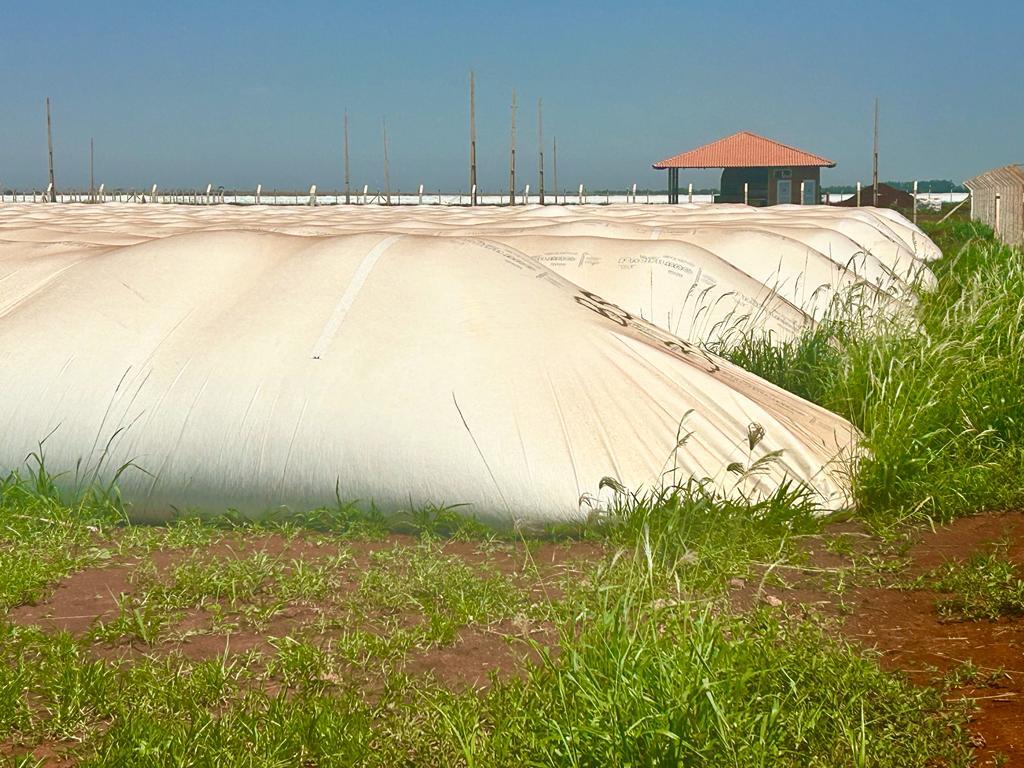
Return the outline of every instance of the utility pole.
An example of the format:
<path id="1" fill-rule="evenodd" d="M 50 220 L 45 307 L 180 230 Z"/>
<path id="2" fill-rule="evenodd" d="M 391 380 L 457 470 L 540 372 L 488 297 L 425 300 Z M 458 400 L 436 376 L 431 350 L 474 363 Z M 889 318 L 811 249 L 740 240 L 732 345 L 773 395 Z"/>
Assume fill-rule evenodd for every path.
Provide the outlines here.
<path id="1" fill-rule="evenodd" d="M 344 116 L 344 167 L 345 199 L 346 204 L 350 204 L 350 176 L 349 153 L 349 145 L 348 116 L 347 109 L 345 109 Z"/>
<path id="2" fill-rule="evenodd" d="M 94 142 L 92 138 L 90 138 L 90 202 L 94 202 L 94 150 Z"/>
<path id="3" fill-rule="evenodd" d="M 54 172 L 52 134 L 50 108 L 50 102 L 49 97 L 46 97 L 47 136 L 48 144 L 49 170 L 49 175 L 50 191 L 49 195 L 50 201 L 55 203 L 57 199 L 56 192 Z"/>
<path id="4" fill-rule="evenodd" d="M 557 183 L 557 137 L 553 137 L 553 151 L 552 155 L 553 161 L 553 183 L 555 195 L 555 204 L 558 205 L 558 191 L 559 189 Z"/>
<path id="5" fill-rule="evenodd" d="M 475 89 L 474 74 L 472 70 L 470 72 L 470 178 L 469 182 L 470 186 L 470 204 L 474 207 L 477 203 L 477 174 L 476 151 L 475 108 Z"/>
<path id="6" fill-rule="evenodd" d="M 510 205 L 515 205 L 515 178 L 516 168 L 515 164 L 516 148 L 516 115 L 517 107 L 516 92 L 514 88 L 512 92 L 511 117 L 510 152 Z"/>
<path id="7" fill-rule="evenodd" d="M 873 157 L 872 188 L 872 205 L 877 207 L 878 183 L 878 135 L 879 113 L 879 101 L 877 96 L 875 102 L 874 120 Z"/>
<path id="8" fill-rule="evenodd" d="M 391 204 L 389 167 L 388 144 L 386 126 L 386 120 L 382 118 L 383 145 L 384 157 L 385 190 L 387 199 L 387 205 Z"/>
<path id="9" fill-rule="evenodd" d="M 544 180 L 544 150 L 542 120 L 542 99 L 538 98 L 538 137 L 539 159 L 539 205 L 545 205 Z"/>

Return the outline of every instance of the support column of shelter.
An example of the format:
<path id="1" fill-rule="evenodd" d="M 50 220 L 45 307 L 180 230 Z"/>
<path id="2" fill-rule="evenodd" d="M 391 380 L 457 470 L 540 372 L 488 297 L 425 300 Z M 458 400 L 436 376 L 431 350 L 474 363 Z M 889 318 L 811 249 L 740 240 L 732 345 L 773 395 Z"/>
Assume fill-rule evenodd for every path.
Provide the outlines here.
<path id="1" fill-rule="evenodd" d="M 668 202 L 671 204 L 677 204 L 679 196 L 679 186 L 678 181 L 679 173 L 679 169 L 671 167 L 667 169 L 668 175 Z"/>

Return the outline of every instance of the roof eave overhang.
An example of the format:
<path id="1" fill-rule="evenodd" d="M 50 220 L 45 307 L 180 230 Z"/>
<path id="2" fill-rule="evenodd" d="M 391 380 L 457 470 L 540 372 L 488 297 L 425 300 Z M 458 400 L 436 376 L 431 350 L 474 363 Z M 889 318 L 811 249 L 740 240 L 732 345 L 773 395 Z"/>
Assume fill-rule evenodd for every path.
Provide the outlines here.
<path id="1" fill-rule="evenodd" d="M 685 169 L 714 169 L 737 168 L 754 168 L 797 167 L 815 167 L 834 168 L 837 164 L 831 161 L 823 163 L 799 164 L 755 164 L 733 165 L 674 165 L 667 161 L 663 161 L 652 164 L 652 169 L 661 170 L 674 168 Z"/>

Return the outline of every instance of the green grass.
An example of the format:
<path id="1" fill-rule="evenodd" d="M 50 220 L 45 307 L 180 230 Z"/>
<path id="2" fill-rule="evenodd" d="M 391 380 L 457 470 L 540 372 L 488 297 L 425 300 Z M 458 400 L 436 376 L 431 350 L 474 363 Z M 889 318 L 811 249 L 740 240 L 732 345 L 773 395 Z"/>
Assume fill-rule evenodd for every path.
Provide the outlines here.
<path id="1" fill-rule="evenodd" d="M 1012 508 L 1024 504 L 1024 400 L 1014 395 L 1024 390 L 1024 255 L 995 241 L 990 230 L 975 223 L 957 221 L 929 227 L 937 242 L 945 247 L 946 256 L 932 266 L 939 282 L 935 289 L 919 292 L 915 327 L 885 322 L 870 326 L 858 321 L 830 320 L 791 344 L 771 348 L 765 339 L 747 338 L 726 352 L 732 359 L 770 380 L 846 416 L 864 432 L 867 455 L 855 470 L 854 491 L 859 507 L 882 524 L 918 514 L 941 520 L 982 510 Z"/>
<path id="2" fill-rule="evenodd" d="M 936 602 L 936 608 L 942 616 L 955 620 L 997 619 L 1003 617 L 1024 617 L 1024 576 L 1019 567 L 1005 557 L 1005 544 L 992 546 L 989 551 L 976 553 L 963 562 L 948 563 L 915 581 L 914 586 L 918 588 L 926 588 L 949 594 Z"/>
<path id="3" fill-rule="evenodd" d="M 943 709 L 936 692 L 910 688 L 880 671 L 873 661 L 847 649 L 810 625 L 789 624 L 761 614 L 737 617 L 680 605 L 646 617 L 647 606 L 633 601 L 640 595 L 628 594 L 601 604 L 580 635 L 564 640 L 561 655 L 533 672 L 527 682 L 500 688 L 487 699 L 500 713 L 454 726 L 473 764 L 515 764 L 514 755 L 529 755 L 542 765 L 705 765 L 844 766 L 911 764 L 925 756 L 964 760 L 958 750 L 945 751 L 956 717 Z"/>

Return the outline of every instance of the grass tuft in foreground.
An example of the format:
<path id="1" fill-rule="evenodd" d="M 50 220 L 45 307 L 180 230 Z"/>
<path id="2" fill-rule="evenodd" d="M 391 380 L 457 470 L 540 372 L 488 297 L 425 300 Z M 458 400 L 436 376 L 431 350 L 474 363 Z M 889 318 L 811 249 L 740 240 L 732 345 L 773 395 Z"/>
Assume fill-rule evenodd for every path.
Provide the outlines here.
<path id="1" fill-rule="evenodd" d="M 937 601 L 936 608 L 943 617 L 956 620 L 998 619 L 1002 617 L 1015 617 L 1024 616 L 1024 576 L 1013 562 L 1005 557 L 1005 544 L 993 546 L 988 552 L 977 552 L 964 562 L 948 563 L 914 582 L 915 588 L 927 588 L 949 594 Z"/>

